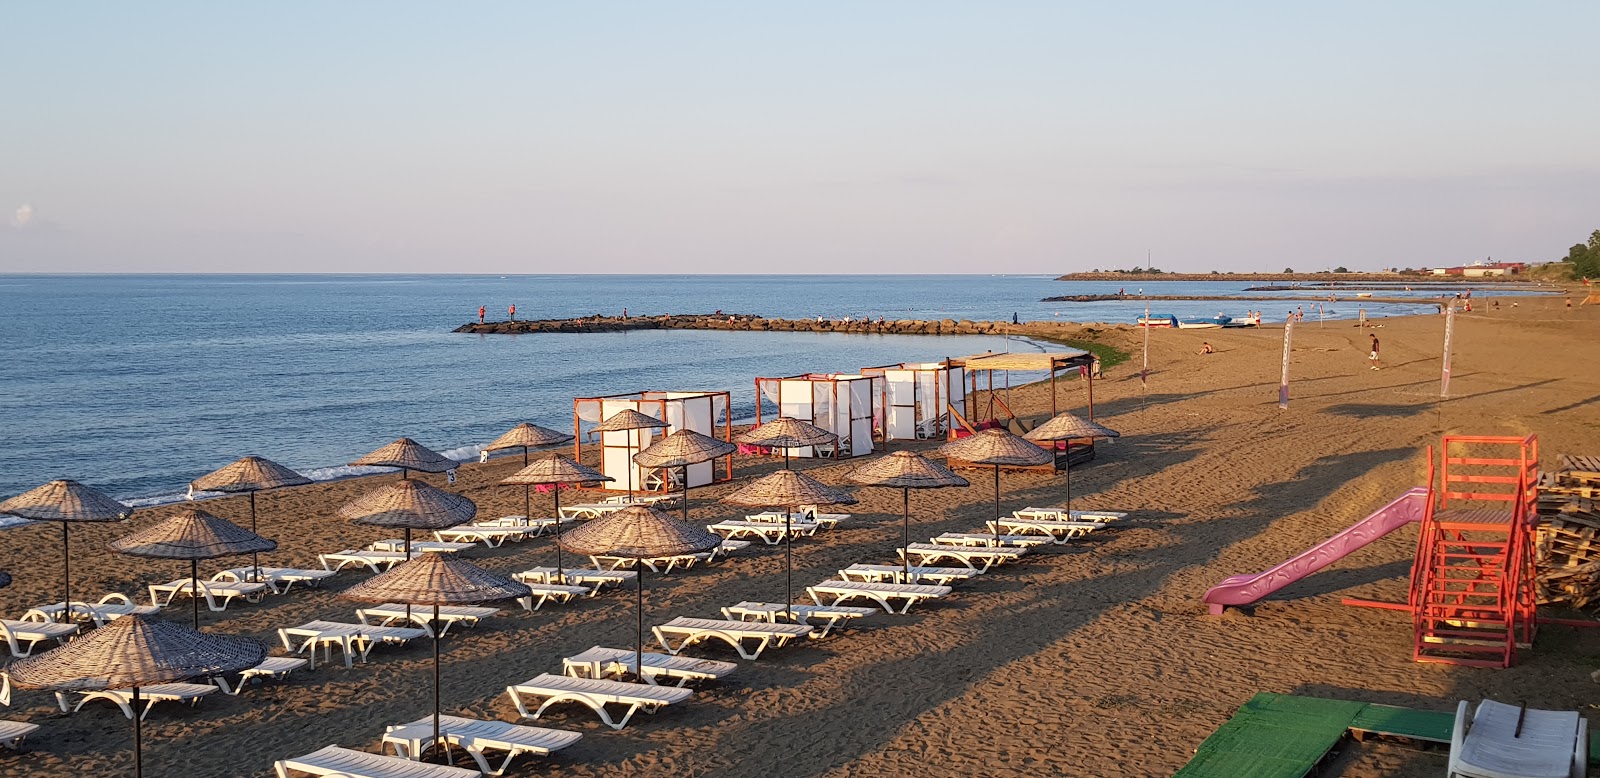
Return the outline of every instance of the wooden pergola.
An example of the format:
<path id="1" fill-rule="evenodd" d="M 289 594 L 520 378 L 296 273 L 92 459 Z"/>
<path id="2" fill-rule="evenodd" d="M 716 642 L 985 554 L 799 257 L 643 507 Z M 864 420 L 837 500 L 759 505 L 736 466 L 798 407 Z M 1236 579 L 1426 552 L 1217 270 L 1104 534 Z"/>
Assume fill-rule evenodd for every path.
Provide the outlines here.
<path id="1" fill-rule="evenodd" d="M 944 364 L 964 369 L 970 383 L 961 409 L 951 408 L 951 413 L 960 426 L 952 425 L 948 435 L 950 439 L 974 433 L 986 422 L 999 425 L 1019 434 L 1029 430 L 1002 394 L 1009 386 L 995 387 L 995 373 L 1014 371 L 1048 373 L 1051 418 L 1064 410 L 1058 391 L 1058 372 L 1077 368 L 1084 377 L 1086 390 L 1086 418 L 1094 420 L 1093 387 L 1095 356 L 1089 352 L 1074 349 L 1065 351 L 1017 353 L 1009 352 L 987 353 L 947 359 Z M 1085 462 L 1094 459 L 1094 440 L 1069 440 L 1064 451 L 1059 454 L 1057 466 Z M 986 388 L 980 389 L 980 380 L 986 381 Z M 987 374 L 981 380 L 979 373 Z"/>

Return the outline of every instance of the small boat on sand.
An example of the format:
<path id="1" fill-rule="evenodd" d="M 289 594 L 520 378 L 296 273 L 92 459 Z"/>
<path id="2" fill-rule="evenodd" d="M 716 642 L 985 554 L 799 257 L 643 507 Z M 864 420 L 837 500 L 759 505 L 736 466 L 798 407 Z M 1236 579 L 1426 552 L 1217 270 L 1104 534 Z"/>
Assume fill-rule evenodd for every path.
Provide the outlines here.
<path id="1" fill-rule="evenodd" d="M 1148 316 L 1142 316 L 1137 319 L 1137 323 L 1141 326 L 1163 328 L 1173 328 L 1180 325 L 1176 316 L 1171 314 L 1152 314 Z"/>

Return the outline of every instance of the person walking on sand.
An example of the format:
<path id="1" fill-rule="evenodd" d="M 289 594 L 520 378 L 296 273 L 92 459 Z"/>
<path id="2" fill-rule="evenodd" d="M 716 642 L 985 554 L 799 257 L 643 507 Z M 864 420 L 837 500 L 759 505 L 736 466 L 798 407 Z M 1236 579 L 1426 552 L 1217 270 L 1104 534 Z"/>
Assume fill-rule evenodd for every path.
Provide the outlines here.
<path id="1" fill-rule="evenodd" d="M 514 303 L 509 306 L 509 312 L 510 319 L 513 323 L 515 320 L 516 307 Z"/>
<path id="2" fill-rule="evenodd" d="M 479 321 L 481 325 L 485 322 L 486 312 L 486 307 L 481 304 L 478 310 Z"/>
<path id="3" fill-rule="evenodd" d="M 1370 335 L 1371 340 L 1370 347 L 1369 360 L 1371 364 L 1371 370 L 1379 370 L 1379 355 L 1380 345 L 1379 340 L 1375 333 Z"/>

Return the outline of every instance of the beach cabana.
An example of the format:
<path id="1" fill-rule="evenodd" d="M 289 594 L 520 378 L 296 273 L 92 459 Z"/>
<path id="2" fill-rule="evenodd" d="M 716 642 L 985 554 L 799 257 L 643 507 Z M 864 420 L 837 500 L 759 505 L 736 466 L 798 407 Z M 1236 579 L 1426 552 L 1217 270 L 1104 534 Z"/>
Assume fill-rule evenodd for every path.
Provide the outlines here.
<path id="1" fill-rule="evenodd" d="M 633 393 L 574 399 L 574 460 L 582 462 L 586 441 L 592 449 L 597 442 L 600 450 L 600 472 L 614 479 L 609 488 L 631 483 L 647 491 L 668 492 L 683 485 L 671 482 L 672 471 L 643 467 L 633 462 L 632 457 L 659 437 L 684 428 L 722 441 L 732 441 L 729 413 L 731 395 L 727 392 L 688 392 L 645 391 Z M 720 468 L 714 460 L 687 466 L 687 486 L 697 487 L 732 479 L 732 460 L 723 456 Z M 665 421 L 668 426 L 664 430 L 647 428 L 596 432 L 595 427 L 620 412 L 629 410 Z"/>
<path id="2" fill-rule="evenodd" d="M 802 420 L 839 437 L 835 446 L 809 446 L 791 449 L 786 453 L 798 457 L 850 457 L 871 454 L 874 449 L 874 431 L 877 426 L 876 400 L 882 393 L 883 376 L 809 373 L 790 377 L 754 379 L 757 392 L 756 426 L 775 416 Z M 777 405 L 777 414 L 764 413 L 763 405 Z"/>
<path id="3" fill-rule="evenodd" d="M 1027 433 L 1047 419 L 1057 416 L 1065 407 L 1058 386 L 1058 374 L 1067 370 L 1078 370 L 1084 376 L 1086 419 L 1093 421 L 1093 353 L 1070 349 L 1056 352 L 1011 353 L 986 353 L 945 360 L 950 364 L 965 371 L 969 384 L 956 426 L 949 428 L 948 437 L 954 439 L 988 428 L 1003 428 L 1019 436 Z M 1029 378 L 1043 375 L 1049 384 L 1050 408 L 1048 416 L 1021 418 L 1011 407 L 1009 395 L 1010 372 L 1030 373 Z M 1057 465 L 1076 464 L 1094 459 L 1093 439 L 1070 440 Z M 1002 374 L 1002 384 L 996 385 L 996 373 Z"/>
<path id="4" fill-rule="evenodd" d="M 901 440 L 932 439 L 948 436 L 959 421 L 966 397 L 965 369 L 946 360 L 941 362 L 906 363 L 862 368 L 859 374 L 880 379 L 874 403 L 883 441 Z"/>

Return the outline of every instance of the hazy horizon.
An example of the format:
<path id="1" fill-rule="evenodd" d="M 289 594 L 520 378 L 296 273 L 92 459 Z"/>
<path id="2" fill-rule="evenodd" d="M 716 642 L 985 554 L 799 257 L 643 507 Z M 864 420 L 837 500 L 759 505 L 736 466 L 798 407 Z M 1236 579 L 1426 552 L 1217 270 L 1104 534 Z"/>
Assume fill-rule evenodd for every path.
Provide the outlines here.
<path id="1" fill-rule="evenodd" d="M 1260 2 L 1218 7 L 1010 2 L 986 5 L 888 2 L 771 8 L 728 3 L 440 6 L 399 3 L 108 6 L 31 5 L 11 10 L 0 44 L 10 78 L 0 132 L 0 273 L 86 273 L 765 274 L 1060 274 L 1152 264 L 1168 272 L 1353 270 L 1558 259 L 1600 225 L 1599 75 L 1590 58 L 1600 5 L 1570 1 L 1511 7 L 1487 3 L 1343 4 L 1305 9 Z"/>

